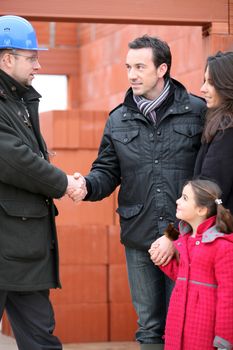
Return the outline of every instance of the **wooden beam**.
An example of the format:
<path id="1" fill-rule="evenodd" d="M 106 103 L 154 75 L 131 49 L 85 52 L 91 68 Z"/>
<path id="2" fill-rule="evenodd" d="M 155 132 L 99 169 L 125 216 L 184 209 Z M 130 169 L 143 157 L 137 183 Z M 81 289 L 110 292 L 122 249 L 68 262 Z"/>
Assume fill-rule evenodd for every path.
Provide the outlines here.
<path id="1" fill-rule="evenodd" d="M 115 1 L 109 0 L 95 0 L 91 1 L 85 0 L 42 0 L 38 1 L 26 0 L 0 0 L 0 15 L 11 14 L 22 16 L 30 20 L 47 21 L 82 22 L 111 23 L 159 24 L 182 25 L 201 25 L 213 22 L 228 22 L 228 0 L 119 0 Z"/>

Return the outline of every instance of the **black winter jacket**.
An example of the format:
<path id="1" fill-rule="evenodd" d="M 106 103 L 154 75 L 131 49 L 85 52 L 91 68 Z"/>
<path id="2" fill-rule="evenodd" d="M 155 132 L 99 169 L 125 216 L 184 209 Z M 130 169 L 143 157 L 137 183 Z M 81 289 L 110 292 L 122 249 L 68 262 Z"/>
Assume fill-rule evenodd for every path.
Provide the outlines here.
<path id="1" fill-rule="evenodd" d="M 63 172 L 49 163 L 47 157 L 46 146 L 40 134 L 38 112 L 39 94 L 31 87 L 27 88 L 22 86 L 13 79 L 0 70 L 0 205 L 0 290 L 26 291 L 39 290 L 60 286 L 58 266 L 58 254 L 56 230 L 54 221 L 55 209 L 51 198 L 60 198 L 64 193 L 67 186 L 67 177 Z M 28 119 L 27 109 L 30 115 Z"/>
<path id="2" fill-rule="evenodd" d="M 229 209 L 233 214 L 233 128 L 229 128 L 223 131 L 218 131 L 210 143 L 204 143 L 201 147 L 198 154 L 195 167 L 194 176 L 195 177 L 207 178 L 214 181 L 218 183 L 222 191 L 222 195 L 221 198 L 225 207 Z"/>
<path id="3" fill-rule="evenodd" d="M 124 103 L 111 112 L 106 124 L 97 159 L 93 163 L 91 171 L 86 178 L 88 186 L 88 195 L 86 200 L 97 201 L 109 195 L 120 185 L 118 200 L 119 205 L 117 211 L 120 216 L 121 234 L 121 242 L 127 246 L 142 250 L 147 250 L 155 239 L 162 235 L 168 223 L 175 220 L 176 200 L 180 194 L 183 185 L 186 180 L 192 177 L 196 156 L 199 149 L 205 110 L 205 104 L 202 99 L 189 94 L 179 82 L 172 80 L 173 93 L 161 107 L 163 113 L 159 116 L 158 121 L 155 125 L 143 115 L 139 111 L 133 100 L 131 88 L 127 93 Z"/>

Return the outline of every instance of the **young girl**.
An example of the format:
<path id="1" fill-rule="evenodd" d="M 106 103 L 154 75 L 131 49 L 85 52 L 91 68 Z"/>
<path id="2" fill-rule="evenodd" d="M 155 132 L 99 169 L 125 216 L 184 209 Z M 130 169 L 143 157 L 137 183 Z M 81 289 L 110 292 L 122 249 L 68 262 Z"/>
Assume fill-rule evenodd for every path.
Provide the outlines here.
<path id="1" fill-rule="evenodd" d="M 207 180 L 194 180 L 188 182 L 183 189 L 182 196 L 177 201 L 176 217 L 181 220 L 179 228 L 180 232 L 179 238 L 174 243 L 177 252 L 168 265 L 159 267 L 172 279 L 176 281 L 169 306 L 165 334 L 165 350 L 192 350 L 233 349 L 233 233 L 233 218 L 229 211 L 222 206 L 220 197 L 221 191 L 215 183 Z M 179 233 L 173 228 L 169 227 L 165 234 L 171 239 L 177 238 Z M 149 251 L 153 256 L 153 248 Z"/>

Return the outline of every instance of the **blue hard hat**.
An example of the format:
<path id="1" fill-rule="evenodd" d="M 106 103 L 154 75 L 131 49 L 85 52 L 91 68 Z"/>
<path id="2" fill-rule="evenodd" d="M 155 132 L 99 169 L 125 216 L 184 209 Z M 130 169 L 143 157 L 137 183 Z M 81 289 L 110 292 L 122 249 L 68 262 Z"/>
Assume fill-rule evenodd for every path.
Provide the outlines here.
<path id="1" fill-rule="evenodd" d="M 38 45 L 35 31 L 32 25 L 25 19 L 21 17 L 17 16 L 10 15 L 0 16 L 0 49 L 11 49 L 34 50 L 47 50 L 47 48 L 39 48 Z"/>

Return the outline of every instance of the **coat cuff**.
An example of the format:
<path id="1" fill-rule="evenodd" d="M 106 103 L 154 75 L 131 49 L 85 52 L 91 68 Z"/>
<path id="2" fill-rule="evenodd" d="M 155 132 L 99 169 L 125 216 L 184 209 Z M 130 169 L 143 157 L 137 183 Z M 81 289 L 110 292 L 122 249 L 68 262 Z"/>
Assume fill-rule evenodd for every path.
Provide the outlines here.
<path id="1" fill-rule="evenodd" d="M 86 201 L 84 200 L 88 200 L 92 193 L 92 189 L 91 182 L 85 177 L 87 192 L 87 194 L 83 200 Z"/>
<path id="2" fill-rule="evenodd" d="M 233 344 L 232 344 L 223 338 L 219 336 L 215 336 L 213 344 L 213 346 L 219 349 L 228 350 L 232 350 L 233 348 Z"/>

